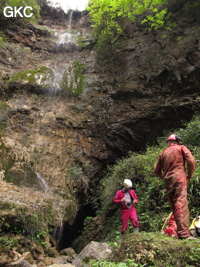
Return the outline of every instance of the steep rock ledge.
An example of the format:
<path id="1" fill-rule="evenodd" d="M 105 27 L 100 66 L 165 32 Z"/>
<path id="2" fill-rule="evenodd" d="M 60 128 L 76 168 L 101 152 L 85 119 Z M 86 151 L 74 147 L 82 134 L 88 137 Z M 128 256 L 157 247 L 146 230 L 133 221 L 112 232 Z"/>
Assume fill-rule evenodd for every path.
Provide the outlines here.
<path id="1" fill-rule="evenodd" d="M 55 43 L 51 41 L 42 48 L 47 36 L 39 35 L 32 42 L 30 36 L 36 36 L 36 28 L 28 28 L 29 35 L 26 39 L 27 32 L 22 36 L 20 28 L 15 28 L 20 32 L 14 32 L 15 40 L 21 44 L 30 47 L 24 55 L 23 61 L 19 60 L 17 66 L 11 52 L 7 57 L 5 62 L 1 62 L 1 71 L 3 79 L 1 83 L 2 99 L 6 105 L 1 107 L 1 120 L 3 128 L 1 134 L 2 149 L 1 151 L 3 160 L 1 166 L 2 179 L 19 185 L 16 190 L 23 191 L 22 186 L 29 187 L 35 185 L 35 191 L 43 192 L 43 187 L 38 188 L 38 172 L 44 179 L 48 186 L 54 193 L 72 202 L 72 218 L 65 210 L 63 220 L 72 223 L 77 209 L 86 204 L 88 200 L 96 194 L 93 190 L 99 182 L 102 171 L 107 165 L 113 163 L 115 159 L 126 155 L 130 150 L 137 151 L 144 149 L 147 143 L 151 144 L 166 130 L 175 129 L 180 126 L 184 120 L 189 120 L 195 112 L 199 110 L 199 74 L 200 70 L 199 33 L 199 25 L 195 22 L 186 24 L 180 20 L 178 27 L 169 32 L 162 30 L 155 32 L 149 32 L 144 28 L 136 28 L 124 45 L 116 51 L 112 51 L 113 62 L 112 66 L 106 63 L 105 58 L 109 55 L 102 53 L 98 55 L 92 48 L 92 42 L 84 48 L 69 52 L 61 51 L 57 54 L 53 50 Z M 82 95 L 75 97 L 65 92 L 61 92 L 57 95 L 53 95 L 43 88 L 32 85 L 9 84 L 5 82 L 16 73 L 30 68 L 43 66 L 64 67 L 71 61 L 80 61 L 85 67 L 83 73 L 86 79 Z M 71 166 L 78 174 L 66 175 Z M 10 187 L 3 182 L 4 191 L 10 193 Z M 40 194 L 35 194 L 35 203 L 41 199 Z M 83 173 L 78 172 L 82 167 Z"/>

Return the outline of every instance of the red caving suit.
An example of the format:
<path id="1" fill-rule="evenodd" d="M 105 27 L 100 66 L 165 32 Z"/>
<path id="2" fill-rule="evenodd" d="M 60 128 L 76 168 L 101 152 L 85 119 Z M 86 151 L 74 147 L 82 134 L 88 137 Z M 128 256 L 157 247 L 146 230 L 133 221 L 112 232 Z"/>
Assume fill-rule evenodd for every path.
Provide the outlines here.
<path id="1" fill-rule="evenodd" d="M 120 217 L 122 225 L 121 232 L 122 233 L 123 233 L 127 230 L 128 226 L 128 224 L 129 218 L 134 227 L 137 228 L 140 226 L 137 216 L 136 209 L 133 203 L 131 204 L 129 208 L 128 207 L 126 202 L 121 202 L 122 198 L 126 197 L 125 196 L 125 192 L 123 188 L 122 190 L 117 191 L 117 192 L 114 198 L 113 202 L 117 204 L 121 204 L 120 209 L 121 215 Z M 138 198 L 134 190 L 129 190 L 129 193 L 133 202 L 134 199 L 138 204 Z"/>
<path id="2" fill-rule="evenodd" d="M 178 238 L 186 238 L 190 236 L 190 233 L 188 229 L 189 219 L 189 213 L 187 197 L 187 177 L 189 181 L 190 180 L 194 171 L 195 167 L 195 160 L 189 149 L 185 145 L 172 144 L 159 154 L 158 161 L 154 167 L 154 171 L 157 176 L 163 179 L 165 186 L 168 198 L 168 200 L 176 222 Z M 185 163 L 187 163 L 187 170 L 188 176 L 186 176 Z"/>
<path id="3" fill-rule="evenodd" d="M 177 237 L 177 226 L 175 220 L 173 212 L 169 219 L 168 226 L 164 231 L 164 233 L 168 235 L 173 237 Z"/>

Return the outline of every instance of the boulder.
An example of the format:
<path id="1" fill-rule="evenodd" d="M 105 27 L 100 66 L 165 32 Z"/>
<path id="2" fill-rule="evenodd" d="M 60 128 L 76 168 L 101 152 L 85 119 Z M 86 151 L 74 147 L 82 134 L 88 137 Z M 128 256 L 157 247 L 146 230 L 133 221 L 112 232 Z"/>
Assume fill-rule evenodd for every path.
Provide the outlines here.
<path id="1" fill-rule="evenodd" d="M 55 258 L 49 257 L 44 257 L 43 261 L 46 265 L 47 266 L 51 265 L 52 263 L 53 265 L 53 259 Z"/>
<path id="2" fill-rule="evenodd" d="M 68 256 L 60 256 L 58 257 L 53 259 L 53 264 L 66 264 L 68 259 Z"/>
<path id="3" fill-rule="evenodd" d="M 25 260 L 24 259 L 17 261 L 16 264 L 11 263 L 12 266 L 21 267 L 32 267 L 32 265 L 28 262 Z"/>
<path id="4" fill-rule="evenodd" d="M 70 248 L 66 248 L 60 251 L 60 255 L 66 255 L 71 257 L 75 255 L 77 253 L 73 250 L 75 249 Z"/>
<path id="5" fill-rule="evenodd" d="M 9 256 L 3 253 L 1 256 L 0 261 L 0 266 L 4 266 L 11 262 L 12 260 Z"/>
<path id="6" fill-rule="evenodd" d="M 108 244 L 104 242 L 105 243 L 101 243 L 92 241 L 92 242 L 87 245 L 78 255 L 73 262 L 71 263 L 77 267 L 81 267 L 85 265 L 82 263 L 84 259 L 88 259 L 89 262 L 91 259 L 95 259 L 100 261 L 104 260 L 109 257 L 109 256 L 112 252 Z"/>
<path id="7" fill-rule="evenodd" d="M 18 260 L 11 263 L 11 266 L 30 266 L 30 265 L 35 263 L 34 258 L 33 260 L 32 256 L 30 252 L 24 252 Z"/>

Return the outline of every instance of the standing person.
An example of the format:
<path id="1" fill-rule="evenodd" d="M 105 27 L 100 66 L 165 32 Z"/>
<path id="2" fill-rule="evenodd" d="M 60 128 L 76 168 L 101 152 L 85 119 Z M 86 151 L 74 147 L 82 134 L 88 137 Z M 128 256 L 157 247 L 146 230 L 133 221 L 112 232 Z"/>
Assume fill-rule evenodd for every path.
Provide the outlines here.
<path id="1" fill-rule="evenodd" d="M 121 226 L 121 233 L 124 234 L 128 228 L 128 222 L 130 218 L 130 220 L 134 228 L 134 232 L 139 232 L 139 228 L 140 224 L 139 224 L 137 216 L 136 209 L 134 205 L 136 203 L 138 203 L 138 198 L 134 190 L 131 189 L 132 185 L 132 184 L 131 180 L 127 179 L 125 179 L 123 185 L 124 183 L 124 188 L 116 192 L 113 202 L 117 204 L 120 204 L 120 211 L 121 215 L 120 216 L 122 228 Z"/>
<path id="2" fill-rule="evenodd" d="M 154 168 L 155 175 L 161 178 L 164 182 L 169 203 L 174 216 L 177 227 L 177 234 L 179 239 L 193 239 L 190 235 L 188 227 L 189 223 L 189 212 L 187 196 L 187 183 L 191 180 L 195 167 L 195 160 L 189 149 L 185 146 L 180 144 L 180 137 L 175 134 L 173 134 L 168 137 L 167 141 L 168 147 L 164 151 L 159 154 L 158 160 Z M 187 166 L 187 174 L 186 172 L 186 168 Z"/>

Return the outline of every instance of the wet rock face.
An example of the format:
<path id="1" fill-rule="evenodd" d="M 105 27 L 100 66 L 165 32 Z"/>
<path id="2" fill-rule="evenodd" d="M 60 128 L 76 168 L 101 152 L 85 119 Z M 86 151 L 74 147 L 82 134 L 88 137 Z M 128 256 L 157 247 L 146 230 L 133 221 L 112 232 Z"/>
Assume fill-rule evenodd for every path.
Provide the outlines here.
<path id="1" fill-rule="evenodd" d="M 146 32 L 136 28 L 131 36 L 123 47 L 111 53 L 106 50 L 99 54 L 87 47 L 76 51 L 57 51 L 56 54 L 53 48 L 47 56 L 42 54 L 38 57 L 37 44 L 32 43 L 33 55 L 37 55 L 32 61 L 32 53 L 23 62 L 30 67 L 37 66 L 36 70 L 46 67 L 48 71 L 56 68 L 64 73 L 63 80 L 65 90 L 57 92 L 50 91 L 41 84 L 35 84 L 30 81 L 32 76 L 26 69 L 11 75 L 13 77 L 9 86 L 9 97 L 8 102 L 11 110 L 8 115 L 10 119 L 7 125 L 7 134 L 4 139 L 6 146 L 11 149 L 11 155 L 15 155 L 15 160 L 24 160 L 34 169 L 46 177 L 48 184 L 54 188 L 69 187 L 70 191 L 74 184 L 66 176 L 66 170 L 76 162 L 82 163 L 91 161 L 90 171 L 86 173 L 90 178 L 100 171 L 102 167 L 127 154 L 129 150 L 138 151 L 144 148 L 147 143 L 152 144 L 158 136 L 163 135 L 163 130 L 174 129 L 180 126 L 182 120 L 188 120 L 198 108 L 199 58 L 196 25 L 189 26 L 193 28 L 193 38 L 177 38 L 179 30 L 172 36 L 168 36 L 164 30 L 157 31 L 156 33 Z M 29 26 L 26 30 L 19 27 L 15 29 L 15 37 L 24 33 L 24 41 L 31 36 L 41 34 L 41 42 L 45 42 L 45 32 L 36 28 Z M 66 78 L 66 72 L 70 77 L 69 69 L 75 63 L 79 62 L 79 76 L 73 71 L 73 79 Z M 75 90 L 78 84 L 82 86 L 80 96 L 76 95 Z M 183 25 L 183 35 L 188 33 L 188 25 Z M 81 25 L 86 25 L 82 17 L 79 17 Z M 24 74 L 27 82 L 19 81 Z M 43 77 L 44 83 L 49 83 L 48 79 Z M 53 27 L 60 30 L 61 25 Z M 79 18 L 75 11 L 75 20 Z M 110 65 L 111 56 L 114 64 Z M 85 82 L 79 83 L 83 77 Z M 13 31 L 12 27 L 6 31 Z M 83 38 L 87 38 L 86 31 Z M 65 23 L 69 22 L 68 16 Z M 13 94 L 17 97 L 13 100 Z M 72 44 L 67 42 L 66 46 Z"/>
<path id="2" fill-rule="evenodd" d="M 131 151 L 139 151 L 155 141 L 157 137 L 162 135 L 164 130 L 177 129 L 183 121 L 189 120 L 199 107 L 200 58 L 197 25 L 193 24 L 187 25 L 181 22 L 181 28 L 174 29 L 173 36 L 163 30 L 152 33 L 135 28 L 125 44 L 117 50 L 111 52 L 104 49 L 99 55 L 93 48 L 93 41 L 90 37 L 90 29 L 83 27 L 83 39 L 87 41 L 77 50 L 77 45 L 70 49 L 70 44 L 64 45 L 65 49 L 61 49 L 55 52 L 56 41 L 46 41 L 51 35 L 45 31 L 32 26 L 24 27 L 11 27 L 3 30 L 11 40 L 26 48 L 24 52 L 18 53 L 22 58 L 16 62 L 15 55 L 16 46 L 9 46 L 0 64 L 0 70 L 4 78 L 1 82 L 1 97 L 4 102 L 0 107 L 1 115 L 1 154 L 0 177 L 3 182 L 2 189 L 11 199 L 14 204 L 16 194 L 9 195 L 10 189 L 5 181 L 15 184 L 20 196 L 16 198 L 30 207 L 29 198 L 23 198 L 23 186 L 27 188 L 34 184 L 34 189 L 38 194 L 33 196 L 34 208 L 47 190 L 50 195 L 45 195 L 47 203 L 52 200 L 52 195 L 57 194 L 70 202 L 63 201 L 61 217 L 59 219 L 72 224 L 76 214 L 77 205 L 76 198 L 84 205 L 88 196 L 88 188 L 95 188 L 99 181 L 99 177 L 104 167 Z M 38 70 L 42 66 L 71 75 L 70 71 L 66 72 L 67 68 L 75 63 L 78 71 L 73 72 L 73 79 L 65 78 L 63 91 L 49 90 L 41 84 L 35 84 L 29 80 L 30 75 L 26 76 L 26 83 L 12 79 L 17 74 L 34 68 Z M 76 14 L 76 28 L 88 25 L 88 21 Z M 55 30 L 61 29 L 61 24 L 55 26 L 53 21 L 49 22 L 49 18 L 45 18 L 49 24 Z M 44 188 L 38 177 L 43 178 L 47 186 Z M 77 85 L 81 85 L 81 94 L 76 91 Z M 186 38 L 190 31 L 194 32 L 191 38 Z M 64 27 L 69 24 L 66 18 Z M 8 209 L 5 216 L 9 216 Z M 6 200 L 2 198 L 2 203 Z"/>
<path id="3" fill-rule="evenodd" d="M 29 70 L 21 72 L 18 72 L 12 79 L 13 82 L 17 82 L 21 84 L 32 84 L 38 86 L 50 88 L 54 80 L 54 74 L 52 70 L 51 69 L 44 66 L 43 66 L 36 70 Z"/>

